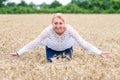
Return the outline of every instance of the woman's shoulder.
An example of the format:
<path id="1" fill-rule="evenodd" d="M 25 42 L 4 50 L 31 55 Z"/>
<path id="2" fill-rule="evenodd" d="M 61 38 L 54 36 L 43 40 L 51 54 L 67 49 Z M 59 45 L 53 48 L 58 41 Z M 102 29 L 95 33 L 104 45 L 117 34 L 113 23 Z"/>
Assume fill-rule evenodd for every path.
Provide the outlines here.
<path id="1" fill-rule="evenodd" d="M 71 27 L 71 25 L 70 24 L 66 24 L 67 27 Z"/>
<path id="2" fill-rule="evenodd" d="M 70 30 L 74 28 L 69 24 L 66 24 L 67 30 Z"/>
<path id="3" fill-rule="evenodd" d="M 48 25 L 45 29 L 45 30 L 50 31 L 52 30 L 52 25 Z"/>

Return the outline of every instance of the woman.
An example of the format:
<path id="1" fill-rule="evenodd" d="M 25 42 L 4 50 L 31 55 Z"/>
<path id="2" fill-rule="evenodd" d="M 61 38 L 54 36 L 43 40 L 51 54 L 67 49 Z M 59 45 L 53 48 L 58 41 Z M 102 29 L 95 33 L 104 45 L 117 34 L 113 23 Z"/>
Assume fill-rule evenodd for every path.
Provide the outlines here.
<path id="1" fill-rule="evenodd" d="M 80 36 L 76 31 L 74 28 L 69 25 L 65 23 L 65 20 L 63 16 L 61 15 L 63 14 L 58 13 L 54 15 L 53 14 L 52 20 L 52 24 L 50 25 L 45 29 L 43 31 L 37 38 L 19 50 L 15 53 L 12 54 L 13 57 L 18 57 L 24 53 L 31 50 L 40 45 L 42 45 L 46 46 L 46 56 L 48 61 L 51 62 L 52 62 L 52 58 L 55 56 L 59 56 L 59 55 L 63 56 L 64 55 L 68 55 L 71 59 L 72 55 L 73 47 L 74 45 L 78 45 L 86 50 L 90 52 L 95 53 L 102 56 L 102 57 L 106 57 L 110 54 L 106 52 L 103 52 L 92 45 L 84 40 L 84 39 L 80 37 Z"/>

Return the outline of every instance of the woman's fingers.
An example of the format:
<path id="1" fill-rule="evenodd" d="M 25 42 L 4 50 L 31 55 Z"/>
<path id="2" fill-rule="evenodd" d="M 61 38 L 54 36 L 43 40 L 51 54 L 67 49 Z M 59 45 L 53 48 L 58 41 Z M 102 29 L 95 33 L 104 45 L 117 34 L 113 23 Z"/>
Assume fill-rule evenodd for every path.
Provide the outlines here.
<path id="1" fill-rule="evenodd" d="M 19 56 L 15 53 L 11 53 L 10 56 L 14 58 L 18 58 Z"/>
<path id="2" fill-rule="evenodd" d="M 100 55 L 105 58 L 108 57 L 109 57 L 110 52 L 109 54 L 109 52 L 104 52 Z"/>

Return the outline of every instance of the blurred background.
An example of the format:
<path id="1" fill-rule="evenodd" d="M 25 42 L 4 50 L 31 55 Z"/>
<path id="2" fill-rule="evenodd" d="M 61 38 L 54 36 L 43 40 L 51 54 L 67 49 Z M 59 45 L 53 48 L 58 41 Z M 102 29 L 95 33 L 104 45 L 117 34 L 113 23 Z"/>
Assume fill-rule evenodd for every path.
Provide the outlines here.
<path id="1" fill-rule="evenodd" d="M 88 14 L 95 13 L 100 13 L 105 14 L 103 13 L 107 14 L 106 13 L 108 14 L 113 13 L 120 13 L 120 0 L 0 0 L 0 14 L 21 14 L 28 13 L 26 14 L 31 13 L 29 14 L 38 13 L 54 13 L 58 12 L 63 13 L 84 13 L 82 14 L 86 13 Z"/>

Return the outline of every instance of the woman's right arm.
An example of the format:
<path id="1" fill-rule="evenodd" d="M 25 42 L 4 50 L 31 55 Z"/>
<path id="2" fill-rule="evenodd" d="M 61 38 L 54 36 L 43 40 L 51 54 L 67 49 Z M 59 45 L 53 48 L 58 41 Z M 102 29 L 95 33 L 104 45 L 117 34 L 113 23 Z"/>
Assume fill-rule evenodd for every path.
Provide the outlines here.
<path id="1" fill-rule="evenodd" d="M 11 53 L 11 56 L 16 57 L 18 57 L 24 53 L 32 50 L 36 47 L 40 45 L 42 40 L 44 40 L 48 35 L 48 30 L 46 29 L 44 30 L 43 31 L 43 32 L 35 39 L 29 43 L 19 50 L 17 52 Z"/>

